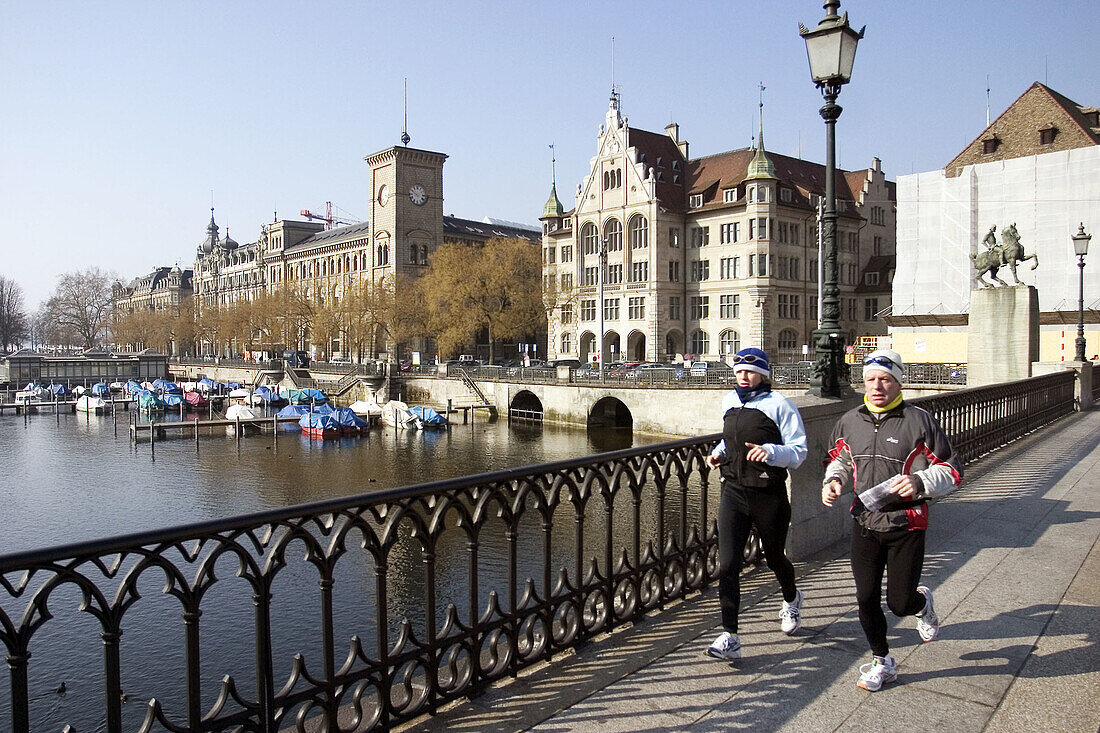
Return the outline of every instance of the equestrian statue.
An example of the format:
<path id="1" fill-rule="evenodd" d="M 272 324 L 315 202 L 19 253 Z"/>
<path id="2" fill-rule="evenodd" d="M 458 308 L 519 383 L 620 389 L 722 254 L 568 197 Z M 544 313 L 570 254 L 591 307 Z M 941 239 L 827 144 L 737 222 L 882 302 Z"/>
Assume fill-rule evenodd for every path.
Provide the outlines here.
<path id="1" fill-rule="evenodd" d="M 983 277 L 987 274 L 997 283 L 1005 287 L 1009 285 L 998 277 L 998 268 L 1008 265 L 1016 285 L 1022 284 L 1017 277 L 1017 262 L 1033 261 L 1030 269 L 1034 270 L 1038 265 L 1037 254 L 1025 255 L 1015 222 L 1002 232 L 1002 241 L 998 243 L 996 237 L 996 225 L 992 226 L 982 242 L 987 246 L 986 251 L 970 254 L 973 265 L 978 274 L 977 278 L 983 287 L 997 287 L 994 283 L 987 282 Z"/>

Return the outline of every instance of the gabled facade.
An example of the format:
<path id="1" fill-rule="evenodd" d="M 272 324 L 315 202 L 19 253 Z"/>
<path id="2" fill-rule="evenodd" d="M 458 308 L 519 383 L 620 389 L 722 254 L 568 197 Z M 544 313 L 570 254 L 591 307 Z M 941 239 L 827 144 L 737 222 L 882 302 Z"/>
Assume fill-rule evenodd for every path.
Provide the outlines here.
<path id="1" fill-rule="evenodd" d="M 663 134 L 630 128 L 614 94 L 597 136 L 597 153 L 590 161 L 590 172 L 578 186 L 573 208 L 565 212 L 554 189 L 542 215 L 544 271 L 548 290 L 559 294 L 559 303 L 549 317 L 549 350 L 552 357 L 592 360 L 599 349 L 598 307 L 603 309 L 605 360 L 660 361 L 683 358 L 720 359 L 746 346 L 762 346 L 779 362 L 799 361 L 812 355 L 811 332 L 816 328 L 818 283 L 817 200 L 824 192 L 824 166 L 767 152 L 762 141 L 757 146 L 693 159 L 676 123 L 668 126 Z M 876 292 L 877 305 L 869 320 L 856 288 L 871 257 L 894 257 L 894 191 L 876 158 L 869 170 L 837 173 L 842 321 L 850 344 L 860 335 L 886 333 L 876 315 L 890 303 Z M 600 246 L 606 246 L 607 264 L 603 304 L 597 302 Z"/>

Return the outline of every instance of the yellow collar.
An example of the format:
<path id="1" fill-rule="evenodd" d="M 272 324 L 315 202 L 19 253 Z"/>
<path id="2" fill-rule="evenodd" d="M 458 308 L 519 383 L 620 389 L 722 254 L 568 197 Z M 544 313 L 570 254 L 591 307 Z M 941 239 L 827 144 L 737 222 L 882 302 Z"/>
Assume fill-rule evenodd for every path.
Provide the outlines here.
<path id="1" fill-rule="evenodd" d="M 871 413 L 875 414 L 879 414 L 887 412 L 895 408 L 900 405 L 903 399 L 903 394 L 899 392 L 898 396 L 888 404 L 882 407 L 875 406 L 870 402 L 866 393 L 864 395 L 864 404 Z"/>

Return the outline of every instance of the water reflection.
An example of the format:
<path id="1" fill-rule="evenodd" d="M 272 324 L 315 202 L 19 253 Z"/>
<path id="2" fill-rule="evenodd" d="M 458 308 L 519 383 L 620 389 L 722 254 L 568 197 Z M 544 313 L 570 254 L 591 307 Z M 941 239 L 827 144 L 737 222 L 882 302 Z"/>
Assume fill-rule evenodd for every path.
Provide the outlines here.
<path id="1" fill-rule="evenodd" d="M 310 440 L 291 430 L 235 440 L 222 433 L 195 437 L 191 431 L 169 432 L 154 445 L 129 442 L 129 423 L 119 417 L 62 416 L 0 417 L 0 451 L 6 458 L 8 480 L 0 486 L 0 497 L 9 512 L 0 552 L 9 552 L 194 522 L 456 476 L 559 460 L 659 441 L 620 430 L 581 431 L 551 426 L 508 426 L 505 421 L 454 426 L 448 431 L 420 433 L 386 429 L 335 441 Z M 568 500 L 558 507 L 549 537 L 544 534 L 543 519 L 531 505 L 521 524 L 517 586 L 510 589 L 506 579 L 510 547 L 500 523 L 486 523 L 474 563 L 467 536 L 451 516 L 435 550 L 435 629 L 443 623 L 446 604 L 454 603 L 463 622 L 484 613 L 492 589 L 506 608 L 510 592 L 521 598 L 527 577 L 540 595 L 554 586 L 562 567 L 574 583 L 593 557 L 603 570 L 619 556 L 605 557 L 600 537 L 607 522 L 614 522 L 615 547 L 643 547 L 656 538 L 656 501 L 649 485 L 636 501 L 629 491 L 620 491 L 609 508 L 599 496 L 590 499 L 580 527 Z M 125 712 L 127 730 L 137 726 L 144 714 L 143 703 L 153 696 L 165 699 L 174 720 L 180 720 L 182 624 L 179 604 L 161 592 L 165 577 L 152 571 L 138 583 L 143 596 L 128 613 L 123 645 L 124 688 L 133 700 Z M 255 684 L 252 592 L 228 556 L 218 562 L 218 577 L 202 607 L 201 659 L 205 708 L 216 698 L 223 675 L 232 674 L 241 690 L 251 690 Z M 272 587 L 272 652 L 278 675 L 288 675 L 293 653 L 302 652 L 308 669 L 319 675 L 321 662 L 317 627 L 319 596 L 318 569 L 305 559 L 305 543 L 294 542 Z M 49 609 L 58 615 L 36 640 L 31 668 L 36 694 L 52 689 L 62 680 L 83 680 L 81 670 L 103 669 L 103 646 L 91 615 L 79 610 L 79 597 L 56 596 Z M 375 560 L 363 550 L 355 529 L 335 570 L 334 598 L 337 660 L 346 657 L 352 634 L 359 636 L 367 653 L 376 652 L 380 637 Z M 425 590 L 428 567 L 419 541 L 403 526 L 400 541 L 389 555 L 386 634 L 393 643 L 401 618 L 408 617 L 415 634 L 424 639 L 429 612 Z M 102 680 L 89 677 L 65 697 L 36 697 L 35 727 L 58 728 L 61 721 L 89 730 L 98 727 Z M 551 544 L 550 576 L 545 578 L 541 552 L 544 541 Z M 666 504 L 666 527 L 678 524 L 677 501 Z M 9 713 L 7 696 L 0 696 L 0 730 Z M 590 538 L 579 553 L 573 542 L 578 531 Z M 632 513 L 640 513 L 640 537 L 633 537 Z M 480 579 L 476 598 L 469 593 L 471 572 Z M 159 619 L 154 626 L 142 623 L 146 618 Z M 197 570 L 180 566 L 190 578 Z M 14 611 L 25 599 L 4 607 Z"/>

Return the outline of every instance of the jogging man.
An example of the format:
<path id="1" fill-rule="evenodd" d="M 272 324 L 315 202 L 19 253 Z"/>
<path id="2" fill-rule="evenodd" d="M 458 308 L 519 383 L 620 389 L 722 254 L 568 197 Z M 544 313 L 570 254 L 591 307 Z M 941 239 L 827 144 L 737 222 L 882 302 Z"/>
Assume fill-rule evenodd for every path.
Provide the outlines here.
<path id="1" fill-rule="evenodd" d="M 723 416 L 723 439 L 706 459 L 710 468 L 719 468 L 722 479 L 718 521 L 719 551 L 719 593 L 724 630 L 707 649 L 707 655 L 734 663 L 741 658 L 738 624 L 740 593 L 739 581 L 744 548 L 752 526 L 756 526 L 767 564 L 780 583 L 784 599 L 780 613 L 781 627 L 786 634 L 794 634 L 800 626 L 800 612 L 803 595 L 796 587 L 793 567 L 784 552 L 791 515 L 791 509 L 786 488 L 787 468 L 797 468 L 807 456 L 807 441 L 802 419 L 797 409 L 787 398 L 771 391 L 769 359 L 763 350 L 747 347 L 734 355 L 734 369 L 738 386 L 724 397 L 721 408 Z"/>
<path id="2" fill-rule="evenodd" d="M 822 492 L 823 504 L 832 506 L 844 488 L 854 482 L 851 564 L 855 582 L 860 621 L 873 654 L 872 663 L 862 665 L 858 686 L 872 692 L 897 679 L 897 665 L 888 648 L 886 619 L 881 602 L 883 570 L 887 570 L 887 605 L 897 617 L 916 615 L 919 635 L 925 643 L 937 637 L 939 625 L 930 588 L 920 585 L 929 512 L 927 500 L 948 494 L 961 484 L 961 469 L 948 438 L 930 413 L 902 400 L 903 363 L 899 354 L 886 348 L 870 353 L 864 361 L 864 404 L 845 413 L 834 428 Z"/>

